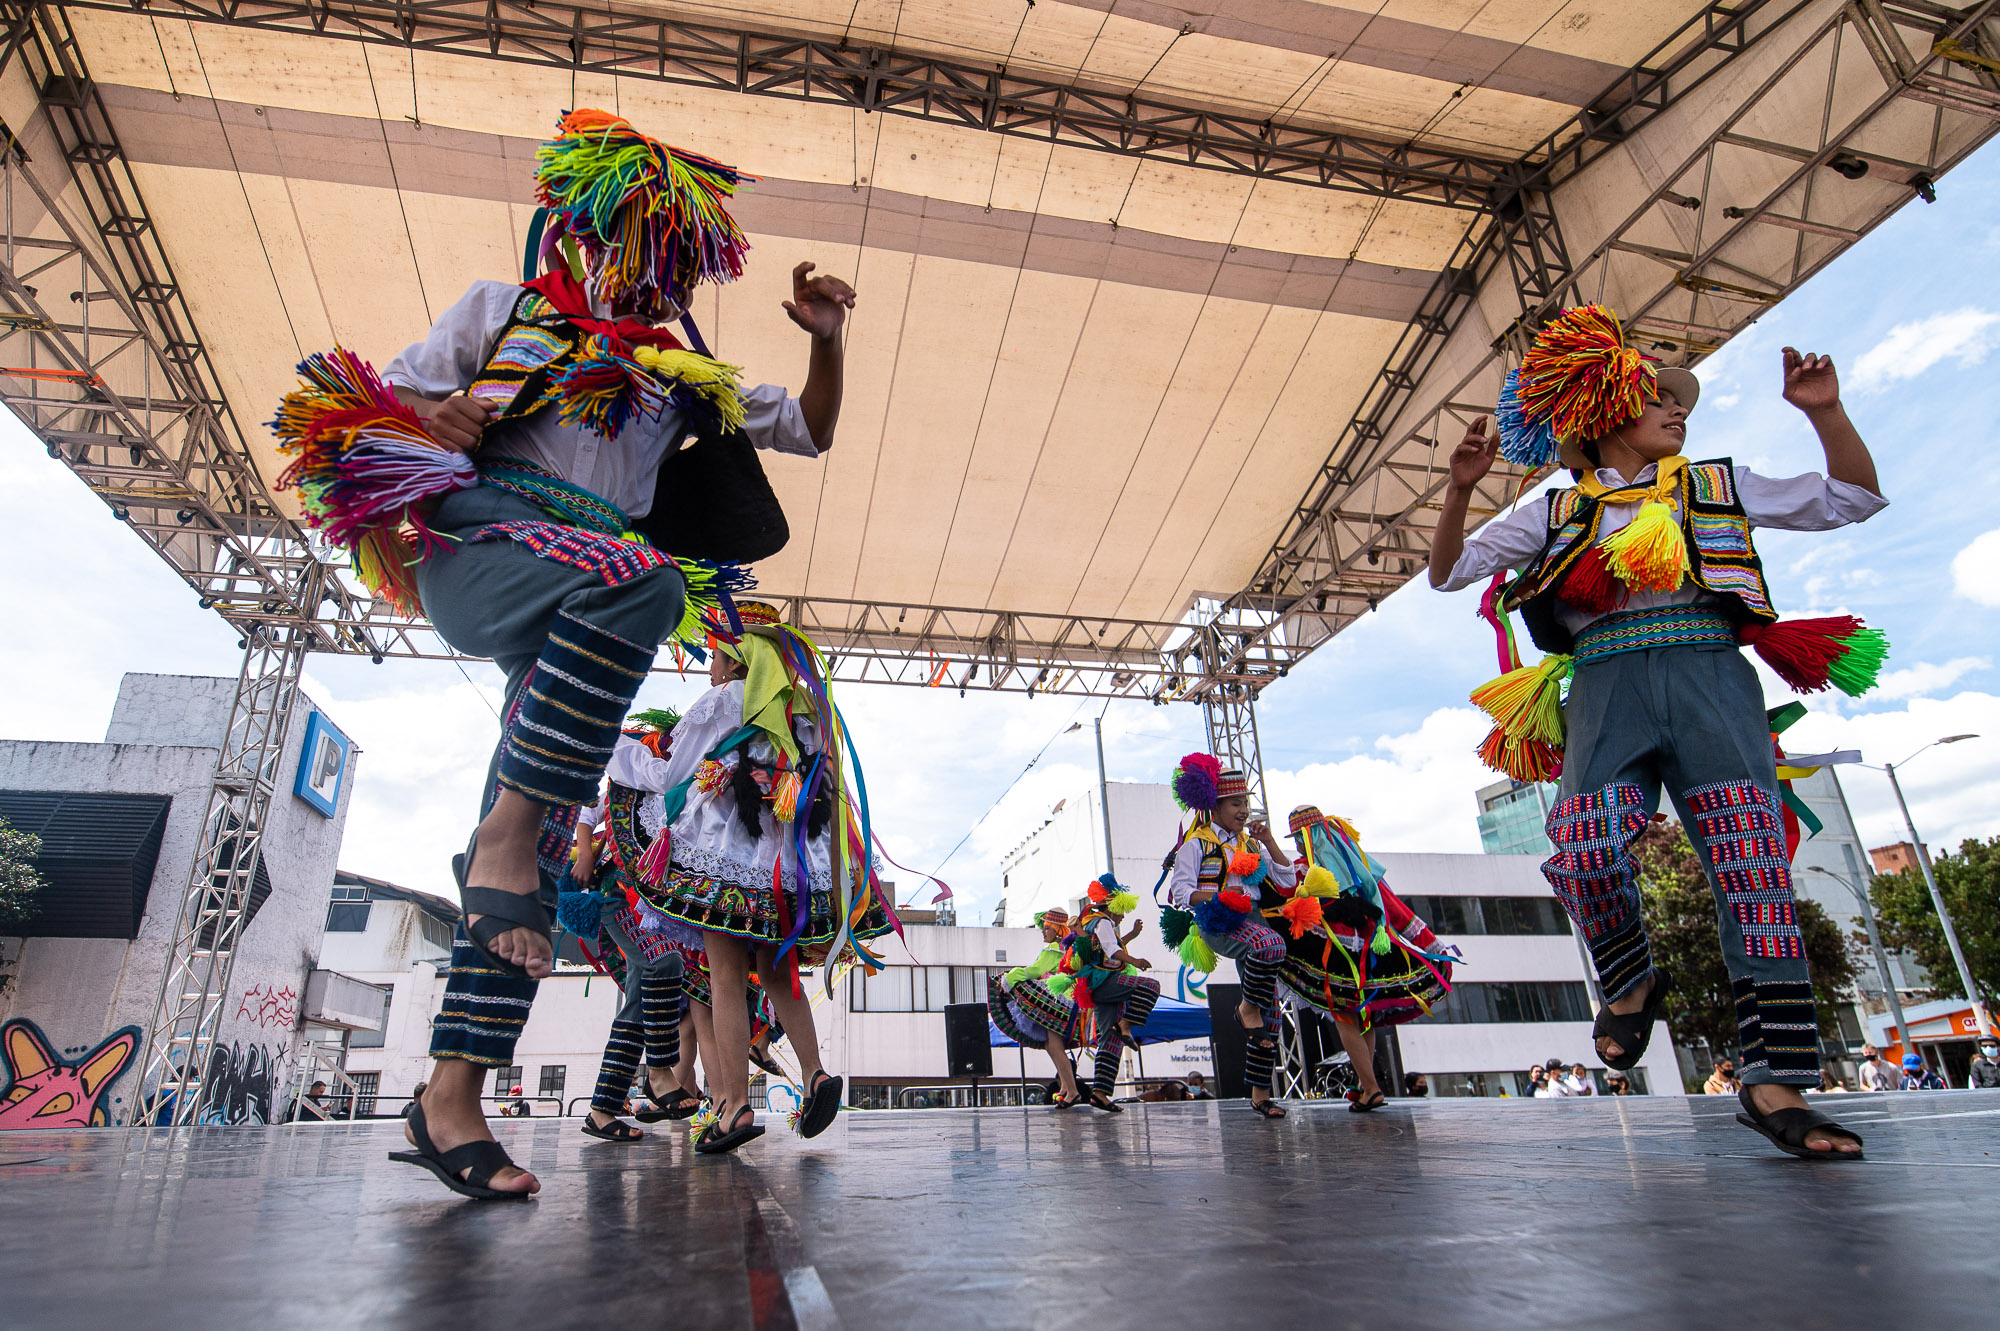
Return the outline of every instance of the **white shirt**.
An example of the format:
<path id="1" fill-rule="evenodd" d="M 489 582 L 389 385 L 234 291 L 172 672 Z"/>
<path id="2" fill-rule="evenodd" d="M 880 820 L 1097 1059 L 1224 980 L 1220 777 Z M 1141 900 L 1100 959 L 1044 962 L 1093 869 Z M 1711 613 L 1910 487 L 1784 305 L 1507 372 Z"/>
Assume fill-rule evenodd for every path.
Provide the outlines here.
<path id="1" fill-rule="evenodd" d="M 621 733 L 607 766 L 606 775 L 610 782 L 635 790 L 652 793 L 663 793 L 672 783 L 667 776 L 669 765 L 667 761 L 655 755 L 647 745 Z"/>
<path id="2" fill-rule="evenodd" d="M 492 430 L 492 441 L 481 446 L 485 455 L 520 459 L 543 467 L 613 503 L 634 519 L 646 515 L 652 506 L 656 473 L 665 457 L 678 449 L 689 433 L 684 415 L 669 406 L 656 421 L 636 414 L 610 445 L 592 429 L 562 423 L 554 406 Z M 466 390 L 483 366 L 521 294 L 519 285 L 482 279 L 437 319 L 424 340 L 399 353 L 382 373 L 385 381 L 437 400 Z M 745 432 L 757 448 L 814 457 L 818 454 L 798 403 L 780 387 L 765 384 L 744 390 Z"/>
<path id="3" fill-rule="evenodd" d="M 1864 521 L 1887 506 L 1887 500 L 1857 485 L 1811 473 L 1788 478 L 1767 478 L 1739 465 L 1733 469 L 1737 495 L 1752 527 L 1818 532 Z M 1548 536 L 1549 494 L 1544 492 L 1505 518 L 1488 524 L 1469 540 L 1441 590 L 1452 591 L 1480 582 L 1503 570 L 1528 568 L 1540 554 Z M 1622 608 L 1627 611 L 1714 601 L 1718 598 L 1688 580 L 1673 592 L 1630 591 Z M 1600 544 L 1634 518 L 1639 504 L 1604 504 L 1597 537 Z M 1601 616 L 1559 601 L 1557 619 L 1572 635 Z M 1595 474 L 1599 482 L 1609 487 L 1651 483 L 1658 467 L 1648 463 L 1630 483 L 1616 470 L 1601 467 Z"/>
<path id="4" fill-rule="evenodd" d="M 1122 946 L 1113 922 L 1107 918 L 1099 918 L 1092 926 L 1092 935 L 1100 948 L 1107 963 L 1118 954 Z"/>
<path id="5" fill-rule="evenodd" d="M 1594 1082 L 1587 1077 L 1578 1077 L 1572 1074 L 1566 1076 L 1562 1079 L 1566 1095 L 1580 1097 L 1592 1096 L 1597 1093 Z"/>
<path id="6" fill-rule="evenodd" d="M 1172 905 L 1181 910 L 1189 910 L 1193 893 L 1200 889 L 1200 863 L 1207 845 L 1190 834 L 1177 849 L 1168 885 L 1169 899 Z M 1269 880 L 1278 887 L 1292 887 L 1297 881 L 1298 865 L 1280 866 L 1267 849 L 1258 849 L 1269 867 Z M 1223 888 L 1254 892 L 1243 888 L 1241 877 L 1231 874 L 1224 877 Z"/>

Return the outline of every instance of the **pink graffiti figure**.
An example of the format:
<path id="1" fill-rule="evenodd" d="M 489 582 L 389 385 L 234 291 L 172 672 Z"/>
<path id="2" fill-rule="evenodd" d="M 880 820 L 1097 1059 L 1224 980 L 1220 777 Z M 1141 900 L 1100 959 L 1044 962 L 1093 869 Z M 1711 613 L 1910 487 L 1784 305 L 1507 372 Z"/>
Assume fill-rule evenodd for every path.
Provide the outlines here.
<path id="1" fill-rule="evenodd" d="M 246 990 L 241 1000 L 237 1017 L 256 1021 L 260 1028 L 267 1028 L 274 1024 L 288 1028 L 294 1023 L 296 992 L 289 986 L 279 989 L 273 985 L 259 985 Z"/>
<path id="2" fill-rule="evenodd" d="M 0 1129 L 68 1128 L 106 1125 L 110 1119 L 101 1101 L 133 1057 L 140 1037 L 138 1027 L 125 1027 L 74 1063 L 63 1060 L 31 1021 L 13 1020 L 0 1027 L 0 1056 L 4 1056 L 9 1080 L 0 1095 Z"/>

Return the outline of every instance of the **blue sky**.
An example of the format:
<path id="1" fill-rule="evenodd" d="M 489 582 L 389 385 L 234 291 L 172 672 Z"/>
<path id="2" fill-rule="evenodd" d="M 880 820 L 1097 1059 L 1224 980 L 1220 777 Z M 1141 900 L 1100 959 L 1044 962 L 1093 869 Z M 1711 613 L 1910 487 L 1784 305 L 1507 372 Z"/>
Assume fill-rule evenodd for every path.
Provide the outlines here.
<path id="1" fill-rule="evenodd" d="M 1888 631 L 1894 647 L 1885 689 L 1863 701 L 1809 699 L 1813 714 L 1789 735 L 1797 750 L 1858 746 L 1870 762 L 1897 761 L 1935 737 L 1972 730 L 1984 738 L 1928 753 L 1904 774 L 1918 826 L 1935 847 L 2000 833 L 2000 518 L 1992 503 L 1997 458 L 1992 356 L 2000 340 L 2000 148 L 1995 144 L 1940 183 L 1937 204 L 1913 203 L 1700 368 L 1705 396 L 1691 423 L 1690 456 L 1727 456 L 1777 475 L 1822 469 L 1812 430 L 1779 396 L 1778 348 L 1788 344 L 1836 358 L 1849 409 L 1876 456 L 1891 507 L 1864 526 L 1829 535 L 1762 534 L 1758 542 L 1786 613 L 1849 611 Z M 1351 817 L 1379 851 L 1477 851 L 1473 791 L 1490 778 L 1471 753 L 1485 729 L 1465 695 L 1492 672 L 1491 637 L 1474 616 L 1475 593 L 1444 596 L 1412 584 L 1266 692 L 1258 715 L 1273 808 L 1308 800 Z M 1112 780 L 1160 780 L 1178 755 L 1201 745 L 1200 714 L 1190 707 L 851 687 L 842 700 L 866 767 L 878 825 L 898 861 L 928 871 L 985 815 L 945 872 L 971 919 L 984 919 L 997 897 L 999 856 L 1097 776 L 1089 721 L 1102 710 Z M 235 636 L 8 415 L 0 425 L 0 481 L 9 497 L 10 522 L 0 527 L 0 564 L 9 570 L 14 630 L 0 647 L 0 737 L 98 741 L 124 671 L 235 674 Z M 364 748 L 342 862 L 347 868 L 451 896 L 447 859 L 466 834 L 495 725 L 497 673 L 482 665 L 313 658 L 306 686 Z M 1882 774 L 1850 769 L 1845 784 L 1865 841 L 1874 845 L 1902 838 Z M 655 676 L 641 703 L 691 702 L 705 681 Z M 1045 757 L 1001 799 L 1029 759 L 1053 738 Z M 1770 698 L 1791 696 L 1767 676 Z"/>

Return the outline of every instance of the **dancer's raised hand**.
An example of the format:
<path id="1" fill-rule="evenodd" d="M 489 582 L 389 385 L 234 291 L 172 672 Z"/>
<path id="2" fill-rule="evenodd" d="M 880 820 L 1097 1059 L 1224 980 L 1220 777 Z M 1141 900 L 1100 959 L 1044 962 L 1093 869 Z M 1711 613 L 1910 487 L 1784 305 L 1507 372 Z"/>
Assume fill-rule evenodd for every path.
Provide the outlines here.
<path id="1" fill-rule="evenodd" d="M 1488 474 L 1496 459 L 1499 440 L 1497 428 L 1489 429 L 1490 418 L 1482 415 L 1469 425 L 1461 442 L 1454 450 L 1449 460 L 1450 483 L 1456 489 L 1469 491 Z"/>

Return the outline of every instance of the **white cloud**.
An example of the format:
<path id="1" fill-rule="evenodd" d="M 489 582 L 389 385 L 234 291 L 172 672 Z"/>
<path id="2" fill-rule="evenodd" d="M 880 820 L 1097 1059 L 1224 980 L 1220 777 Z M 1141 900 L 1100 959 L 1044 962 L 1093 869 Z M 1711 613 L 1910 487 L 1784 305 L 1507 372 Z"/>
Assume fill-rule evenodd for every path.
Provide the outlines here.
<path id="1" fill-rule="evenodd" d="M 1484 714 L 1464 706 L 1433 711 L 1416 731 L 1377 738 L 1372 751 L 1334 762 L 1312 764 L 1294 771 L 1266 770 L 1266 786 L 1275 818 L 1298 804 L 1310 803 L 1348 819 L 1362 832 L 1365 846 L 1376 851 L 1478 852 L 1476 789 L 1500 779 L 1480 762 L 1475 753 L 1491 724 Z"/>
<path id="2" fill-rule="evenodd" d="M 1881 676 L 1877 686 L 1867 696 L 1870 701 L 1888 701 L 1929 696 L 1951 687 L 1967 674 L 1991 668 L 1991 659 L 1986 657 L 1962 657 L 1941 664 L 1921 663 L 1907 668 L 1887 671 Z"/>
<path id="3" fill-rule="evenodd" d="M 1955 592 L 1983 606 L 2000 608 L 2000 528 L 1977 536 L 1954 557 L 1951 567 Z"/>
<path id="4" fill-rule="evenodd" d="M 2000 335 L 2000 314 L 1970 306 L 1893 327 L 1883 340 L 1856 359 L 1853 386 L 1860 390 L 1879 390 L 1892 381 L 1915 377 L 1946 359 L 1956 359 L 1963 367 L 1981 363 Z"/>
<path id="5" fill-rule="evenodd" d="M 1742 396 L 1740 392 L 1733 392 L 1716 396 L 1713 400 L 1705 404 L 1715 411 L 1725 412 L 1736 406 L 1741 400 Z"/>

